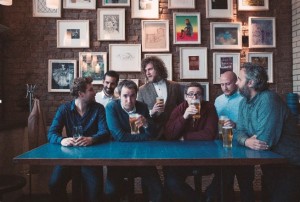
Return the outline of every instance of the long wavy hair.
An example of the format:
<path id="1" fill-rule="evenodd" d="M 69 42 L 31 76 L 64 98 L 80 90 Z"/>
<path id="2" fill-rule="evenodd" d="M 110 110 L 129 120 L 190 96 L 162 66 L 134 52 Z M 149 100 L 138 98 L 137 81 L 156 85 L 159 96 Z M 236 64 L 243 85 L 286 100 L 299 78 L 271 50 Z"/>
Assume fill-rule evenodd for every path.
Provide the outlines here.
<path id="1" fill-rule="evenodd" d="M 159 58 L 155 56 L 149 56 L 151 57 L 144 58 L 141 64 L 141 67 L 144 74 L 146 73 L 145 69 L 148 64 L 152 64 L 153 66 L 153 67 L 157 73 L 158 79 L 159 80 L 163 79 L 167 79 L 168 75 L 167 69 L 164 62 Z"/>

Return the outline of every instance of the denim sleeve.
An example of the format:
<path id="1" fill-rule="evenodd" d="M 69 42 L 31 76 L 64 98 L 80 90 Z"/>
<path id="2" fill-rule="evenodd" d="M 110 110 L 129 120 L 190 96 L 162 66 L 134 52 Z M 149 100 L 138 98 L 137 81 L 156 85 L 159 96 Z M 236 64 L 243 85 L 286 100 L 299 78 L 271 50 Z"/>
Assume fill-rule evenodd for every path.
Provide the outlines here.
<path id="1" fill-rule="evenodd" d="M 63 111 L 64 106 L 60 106 L 57 111 L 55 116 L 49 129 L 47 136 L 49 143 L 51 143 L 60 144 L 63 138 L 62 136 L 62 132 L 64 125 L 63 119 L 64 109 Z"/>
<path id="2" fill-rule="evenodd" d="M 93 137 L 94 143 L 96 143 L 108 140 L 109 138 L 109 133 L 106 120 L 105 110 L 103 106 L 101 104 L 100 110 L 99 108 L 99 113 L 97 115 L 97 121 L 98 119 L 97 126 L 98 124 L 98 129 L 96 134 L 90 135 Z"/>
<path id="3" fill-rule="evenodd" d="M 246 106 L 246 101 L 244 100 L 242 100 L 240 104 L 238 116 L 238 120 L 236 125 L 237 125 L 235 130 L 233 131 L 234 133 L 234 137 L 233 135 L 234 140 L 236 140 L 239 144 L 244 145 L 247 138 L 249 138 L 248 133 L 247 135 L 247 130 L 245 126 L 245 122 L 247 121 L 247 117 L 244 116 L 243 111 L 243 110 Z"/>

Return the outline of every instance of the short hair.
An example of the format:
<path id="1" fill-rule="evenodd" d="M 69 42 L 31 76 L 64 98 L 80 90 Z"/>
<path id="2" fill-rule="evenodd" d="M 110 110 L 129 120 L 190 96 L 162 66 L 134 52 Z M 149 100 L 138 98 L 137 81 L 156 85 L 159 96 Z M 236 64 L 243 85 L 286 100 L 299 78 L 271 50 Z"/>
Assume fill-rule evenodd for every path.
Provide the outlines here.
<path id="1" fill-rule="evenodd" d="M 191 82 L 187 84 L 184 89 L 184 94 L 187 94 L 188 88 L 192 87 L 196 87 L 200 89 L 201 93 L 201 96 L 204 96 L 204 90 L 201 84 L 197 82 Z"/>
<path id="2" fill-rule="evenodd" d="M 230 73 L 232 76 L 234 82 L 236 83 L 237 81 L 237 75 L 232 71 L 228 70 L 224 72 L 220 75 L 222 75 L 226 73 Z"/>
<path id="3" fill-rule="evenodd" d="M 107 71 L 104 75 L 104 81 L 107 75 L 108 76 L 116 78 L 116 82 L 118 85 L 119 79 L 119 75 L 116 71 L 110 70 L 111 71 Z"/>
<path id="4" fill-rule="evenodd" d="M 153 67 L 157 73 L 157 75 L 159 78 L 160 79 L 167 79 L 168 75 L 167 69 L 164 62 L 159 58 L 155 56 L 151 56 L 143 59 L 141 65 L 142 70 L 145 74 L 146 70 L 145 69 L 148 64 L 152 64 L 153 66 Z"/>
<path id="5" fill-rule="evenodd" d="M 92 77 L 78 77 L 73 80 L 73 84 L 71 86 L 70 90 L 70 94 L 76 98 L 79 96 L 79 92 L 85 92 L 86 90 L 87 85 L 92 83 L 93 81 Z"/>
<path id="6" fill-rule="evenodd" d="M 117 87 L 119 95 L 121 95 L 121 91 L 123 87 L 125 87 L 129 89 L 134 89 L 136 93 L 138 92 L 138 88 L 136 83 L 135 82 L 131 80 L 125 80 L 127 79 L 123 80 L 119 83 Z"/>
<path id="7" fill-rule="evenodd" d="M 241 69 L 245 69 L 246 79 L 247 82 L 251 80 L 253 81 L 253 89 L 260 92 L 268 89 L 268 76 L 266 70 L 261 66 L 253 63 L 247 62 L 242 65 Z"/>

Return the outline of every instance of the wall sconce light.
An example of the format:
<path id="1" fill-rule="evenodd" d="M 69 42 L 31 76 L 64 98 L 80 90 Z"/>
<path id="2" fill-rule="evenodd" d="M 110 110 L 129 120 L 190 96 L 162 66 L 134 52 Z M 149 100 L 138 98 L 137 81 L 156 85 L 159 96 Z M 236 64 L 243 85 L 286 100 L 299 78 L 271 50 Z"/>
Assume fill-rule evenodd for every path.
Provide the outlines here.
<path id="1" fill-rule="evenodd" d="M 0 3 L 1 5 L 10 6 L 12 5 L 12 0 L 0 0 Z"/>
<path id="2" fill-rule="evenodd" d="M 244 22 L 243 21 L 242 28 L 242 42 L 243 46 L 248 46 L 249 41 L 249 37 L 247 36 L 249 36 L 248 27 L 246 23 Z"/>
<path id="3" fill-rule="evenodd" d="M 59 7 L 60 0 L 46 0 L 46 7 L 47 7 L 51 9 L 58 9 Z"/>

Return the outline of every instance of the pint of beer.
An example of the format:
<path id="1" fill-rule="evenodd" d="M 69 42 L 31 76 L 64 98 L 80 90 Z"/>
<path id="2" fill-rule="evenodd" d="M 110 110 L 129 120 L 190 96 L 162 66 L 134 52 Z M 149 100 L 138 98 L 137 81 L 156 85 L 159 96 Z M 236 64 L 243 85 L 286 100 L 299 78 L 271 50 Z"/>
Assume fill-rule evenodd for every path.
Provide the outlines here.
<path id="1" fill-rule="evenodd" d="M 130 113 L 129 116 L 129 121 L 131 130 L 131 134 L 138 134 L 139 132 L 139 128 L 137 126 L 136 122 L 138 118 L 140 115 L 136 113 Z"/>
<path id="2" fill-rule="evenodd" d="M 160 97 L 156 97 L 156 103 L 159 104 L 164 104 L 164 98 L 159 96 Z"/>
<path id="3" fill-rule="evenodd" d="M 191 105 L 194 105 L 195 107 L 198 111 L 197 113 L 192 116 L 194 120 L 196 119 L 200 119 L 201 115 L 200 114 L 201 107 L 200 100 L 198 99 L 192 99 L 191 101 Z"/>
<path id="4" fill-rule="evenodd" d="M 233 131 L 231 126 L 223 126 L 222 129 L 223 145 L 224 148 L 232 148 L 232 147 Z"/>
<path id="5" fill-rule="evenodd" d="M 218 125 L 219 137 L 222 141 L 222 127 L 223 127 L 226 120 L 228 120 L 228 117 L 226 116 L 220 116 L 219 118 Z"/>

